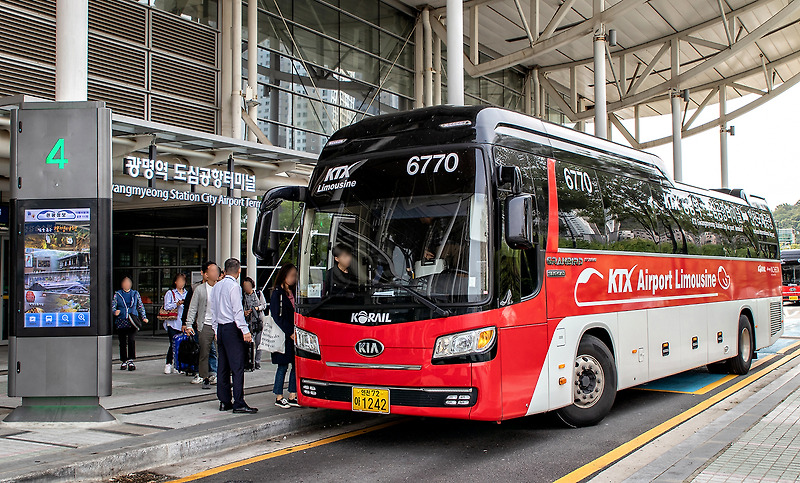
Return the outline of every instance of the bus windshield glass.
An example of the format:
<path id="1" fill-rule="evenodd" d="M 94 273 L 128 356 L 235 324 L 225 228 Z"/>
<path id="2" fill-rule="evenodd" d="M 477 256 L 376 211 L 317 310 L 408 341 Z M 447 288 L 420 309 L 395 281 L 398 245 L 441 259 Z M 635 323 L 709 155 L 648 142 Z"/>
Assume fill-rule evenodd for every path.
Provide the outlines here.
<path id="1" fill-rule="evenodd" d="M 481 153 L 478 149 L 435 149 L 417 154 L 393 155 L 364 159 L 352 159 L 320 168 L 311 182 L 311 201 L 306 208 L 300 261 L 299 304 L 313 304 L 322 302 L 330 306 L 383 305 L 397 303 L 435 307 L 450 304 L 470 304 L 485 301 L 489 296 L 489 212 L 486 175 Z"/>

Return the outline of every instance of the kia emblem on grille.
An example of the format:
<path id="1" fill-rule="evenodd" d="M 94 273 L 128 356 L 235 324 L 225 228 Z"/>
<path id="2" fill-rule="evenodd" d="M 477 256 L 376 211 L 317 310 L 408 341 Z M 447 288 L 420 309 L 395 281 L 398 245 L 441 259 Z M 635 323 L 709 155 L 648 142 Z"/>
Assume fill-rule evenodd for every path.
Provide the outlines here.
<path id="1" fill-rule="evenodd" d="M 355 351 L 360 355 L 364 357 L 375 357 L 381 354 L 384 350 L 384 345 L 379 341 L 372 339 L 364 339 L 359 341 L 355 345 Z"/>

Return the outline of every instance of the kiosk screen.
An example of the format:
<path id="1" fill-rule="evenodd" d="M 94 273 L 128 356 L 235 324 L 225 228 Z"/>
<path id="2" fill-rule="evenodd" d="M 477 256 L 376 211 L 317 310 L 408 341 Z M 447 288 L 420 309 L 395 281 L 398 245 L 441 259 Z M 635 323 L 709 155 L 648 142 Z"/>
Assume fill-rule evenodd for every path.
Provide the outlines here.
<path id="1" fill-rule="evenodd" d="M 24 328 L 77 327 L 90 327 L 90 241 L 90 208 L 73 208 L 69 209 L 26 209 L 24 215 L 24 285 L 25 291 Z"/>

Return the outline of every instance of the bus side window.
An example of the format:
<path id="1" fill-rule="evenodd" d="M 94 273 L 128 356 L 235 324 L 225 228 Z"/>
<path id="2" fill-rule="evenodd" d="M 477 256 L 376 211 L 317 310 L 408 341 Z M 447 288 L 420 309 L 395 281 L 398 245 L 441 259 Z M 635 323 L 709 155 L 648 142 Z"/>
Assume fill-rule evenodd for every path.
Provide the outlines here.
<path id="1" fill-rule="evenodd" d="M 600 186 L 594 169 L 563 162 L 556 161 L 556 187 L 558 199 L 559 215 L 559 247 L 585 249 L 606 249 L 607 241 L 604 229 L 603 205 L 600 193 Z"/>
<path id="2" fill-rule="evenodd" d="M 644 252 L 657 252 L 657 243 L 659 230 L 655 218 L 653 196 L 650 190 L 649 182 L 620 175 L 606 173 L 598 171 L 598 175 L 601 184 L 604 213 L 605 227 L 608 239 L 609 249 L 619 251 Z"/>

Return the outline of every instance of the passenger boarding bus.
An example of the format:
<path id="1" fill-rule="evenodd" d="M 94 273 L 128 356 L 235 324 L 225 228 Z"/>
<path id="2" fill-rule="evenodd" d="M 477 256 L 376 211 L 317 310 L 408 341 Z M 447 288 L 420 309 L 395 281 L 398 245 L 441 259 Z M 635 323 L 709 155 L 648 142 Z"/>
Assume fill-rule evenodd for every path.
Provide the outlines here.
<path id="1" fill-rule="evenodd" d="M 787 250 L 781 250 L 781 261 L 783 284 L 783 301 L 795 304 L 800 303 L 800 288 L 798 285 L 800 282 L 800 249 L 789 249 Z"/>
<path id="2" fill-rule="evenodd" d="M 554 410 L 569 426 L 595 425 L 610 411 L 617 391 L 707 364 L 738 374 L 747 373 L 756 349 L 771 345 L 782 333 L 781 274 L 775 223 L 764 199 L 738 192 L 711 191 L 675 182 L 658 157 L 536 119 L 497 108 L 440 106 L 365 119 L 334 133 L 323 149 L 307 187 L 280 187 L 267 192 L 261 205 L 254 250 L 262 258 L 276 253 L 267 244 L 272 213 L 282 200 L 303 201 L 296 322 L 296 360 L 300 404 L 307 406 L 370 412 L 498 421 Z"/>

